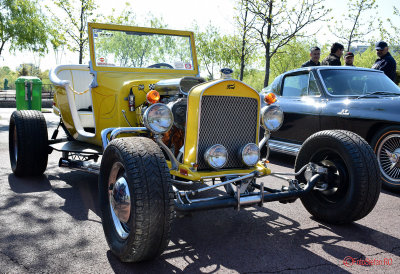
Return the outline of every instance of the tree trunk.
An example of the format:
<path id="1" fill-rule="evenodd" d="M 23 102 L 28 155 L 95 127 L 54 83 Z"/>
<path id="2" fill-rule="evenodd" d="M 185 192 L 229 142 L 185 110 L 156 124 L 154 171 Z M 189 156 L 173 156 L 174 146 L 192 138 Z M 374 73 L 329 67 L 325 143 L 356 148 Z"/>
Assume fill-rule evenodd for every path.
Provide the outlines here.
<path id="1" fill-rule="evenodd" d="M 3 49 L 6 42 L 7 41 L 2 41 L 0 48 L 0 55 L 1 57 L 2 51 Z"/>
<path id="2" fill-rule="evenodd" d="M 247 26 L 248 8 L 248 4 L 247 0 L 245 0 L 246 4 L 245 5 L 245 13 L 243 25 L 244 25 L 243 32 L 242 40 L 241 57 L 240 69 L 240 73 L 239 77 L 240 81 L 242 81 L 244 76 L 245 60 L 245 50 L 246 44 Z"/>
<path id="3" fill-rule="evenodd" d="M 83 50 L 84 46 L 83 44 L 83 40 L 84 22 L 83 24 L 84 16 L 84 4 L 82 0 L 81 2 L 81 9 L 80 20 L 81 26 L 80 24 L 79 45 L 79 64 L 82 64 L 83 54 Z"/>
<path id="4" fill-rule="evenodd" d="M 272 25 L 272 14 L 273 2 L 274 1 L 270 0 L 269 3 L 268 21 L 267 34 L 265 48 L 265 55 L 266 61 L 265 68 L 265 72 L 264 87 L 267 87 L 269 82 L 270 70 L 270 58 L 271 60 L 270 49 L 271 45 L 270 43 L 271 39 Z"/>
<path id="5" fill-rule="evenodd" d="M 270 69 L 270 57 L 268 53 L 267 53 L 265 57 L 266 58 L 265 69 L 264 88 L 265 87 L 267 87 L 269 83 Z M 269 50 L 268 51 L 269 53 Z"/>

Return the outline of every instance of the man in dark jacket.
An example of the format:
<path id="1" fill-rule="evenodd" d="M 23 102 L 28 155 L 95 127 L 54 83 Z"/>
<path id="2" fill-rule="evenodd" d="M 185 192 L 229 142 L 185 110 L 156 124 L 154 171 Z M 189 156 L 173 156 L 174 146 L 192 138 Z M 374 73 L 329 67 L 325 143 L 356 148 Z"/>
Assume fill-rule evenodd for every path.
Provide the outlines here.
<path id="1" fill-rule="evenodd" d="M 374 69 L 380 70 L 384 72 L 391 80 L 395 82 L 396 78 L 396 62 L 389 52 L 388 51 L 388 46 L 386 42 L 382 41 L 376 43 L 375 47 L 378 58 L 372 67 Z"/>
<path id="2" fill-rule="evenodd" d="M 320 55 L 320 48 L 318 47 L 312 47 L 310 51 L 310 60 L 304 63 L 303 63 L 301 67 L 319 66 L 320 66 L 320 61 L 319 63 Z"/>
<path id="3" fill-rule="evenodd" d="M 321 63 L 321 65 L 332 66 L 341 66 L 341 62 L 340 59 L 343 54 L 344 48 L 344 47 L 342 44 L 338 43 L 335 42 L 331 47 L 331 52 Z"/>
<path id="4" fill-rule="evenodd" d="M 350 52 L 347 52 L 344 56 L 345 66 L 354 66 L 353 61 L 354 63 L 354 53 Z"/>

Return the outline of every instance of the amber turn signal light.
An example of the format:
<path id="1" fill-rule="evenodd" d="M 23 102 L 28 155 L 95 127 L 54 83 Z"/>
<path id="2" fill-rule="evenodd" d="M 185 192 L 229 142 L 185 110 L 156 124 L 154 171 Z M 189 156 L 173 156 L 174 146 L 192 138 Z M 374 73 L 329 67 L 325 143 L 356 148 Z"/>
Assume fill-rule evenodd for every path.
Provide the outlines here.
<path id="1" fill-rule="evenodd" d="M 150 90 L 146 95 L 146 99 L 150 104 L 154 104 L 158 102 L 159 102 L 160 98 L 160 94 L 155 90 Z"/>
<path id="2" fill-rule="evenodd" d="M 276 95 L 273 93 L 267 93 L 264 98 L 264 101 L 269 105 L 275 103 L 277 100 Z"/>

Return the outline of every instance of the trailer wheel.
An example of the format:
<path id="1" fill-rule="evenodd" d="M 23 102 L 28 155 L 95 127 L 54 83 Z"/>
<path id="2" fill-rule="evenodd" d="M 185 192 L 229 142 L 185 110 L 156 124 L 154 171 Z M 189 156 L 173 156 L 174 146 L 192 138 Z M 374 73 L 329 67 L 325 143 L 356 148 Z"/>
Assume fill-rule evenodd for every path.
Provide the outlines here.
<path id="1" fill-rule="evenodd" d="M 99 195 L 103 227 L 106 239 L 111 250 L 122 262 L 137 262 L 152 259 L 160 255 L 165 249 L 169 242 L 170 228 L 173 215 L 173 203 L 174 195 L 172 190 L 168 166 L 161 150 L 153 140 L 142 137 L 135 137 L 131 138 L 119 138 L 109 143 L 102 158 L 99 180 Z"/>
<path id="2" fill-rule="evenodd" d="M 43 174 L 47 166 L 48 158 L 48 135 L 46 122 L 42 113 L 35 110 L 22 110 L 20 111 L 14 111 L 11 116 L 9 127 L 9 151 L 11 167 L 14 174 L 19 177 L 30 176 L 39 176 Z"/>
<path id="3" fill-rule="evenodd" d="M 348 131 L 340 130 L 327 130 L 315 134 L 311 136 L 305 141 L 300 150 L 296 159 L 295 165 L 295 169 L 298 170 L 307 163 L 312 162 L 323 166 L 328 169 L 328 173 L 324 179 L 328 186 L 327 190 L 317 190 L 315 189 L 305 196 L 301 198 L 301 200 L 306 209 L 317 219 L 331 223 L 348 223 L 365 217 L 374 207 L 378 199 L 381 188 L 381 182 L 379 174 L 379 167 L 375 155 L 373 151 L 366 141 L 356 134 Z M 301 182 L 305 182 L 304 173 L 296 178 Z"/>

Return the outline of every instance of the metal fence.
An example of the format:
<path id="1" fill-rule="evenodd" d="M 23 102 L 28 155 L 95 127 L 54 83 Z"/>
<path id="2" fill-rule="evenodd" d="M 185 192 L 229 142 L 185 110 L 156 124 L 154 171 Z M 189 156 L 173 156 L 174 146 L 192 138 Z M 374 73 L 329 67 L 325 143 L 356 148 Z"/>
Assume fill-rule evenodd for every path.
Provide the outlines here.
<path id="1" fill-rule="evenodd" d="M 50 84 L 43 84 L 42 87 L 42 99 L 53 99 L 54 93 L 54 86 Z M 16 100 L 16 94 L 15 90 L 0 90 L 0 101 Z"/>

